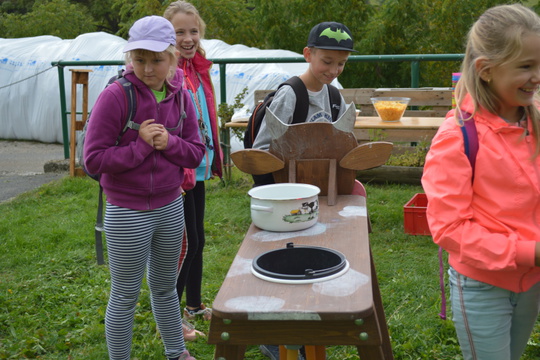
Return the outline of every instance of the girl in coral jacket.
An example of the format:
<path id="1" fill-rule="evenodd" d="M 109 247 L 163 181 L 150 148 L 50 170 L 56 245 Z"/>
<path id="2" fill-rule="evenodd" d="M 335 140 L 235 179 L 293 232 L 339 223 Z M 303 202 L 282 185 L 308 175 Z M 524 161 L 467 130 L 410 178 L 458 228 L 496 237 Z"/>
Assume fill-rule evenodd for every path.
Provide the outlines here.
<path id="1" fill-rule="evenodd" d="M 133 121 L 140 125 L 140 129 L 131 128 L 116 142 L 126 120 L 127 104 L 124 91 L 118 83 L 113 83 L 102 92 L 93 109 L 84 145 L 85 163 L 88 172 L 102 174 L 100 182 L 107 196 L 104 226 L 106 235 L 111 277 L 111 290 L 105 318 L 105 330 L 110 360 L 130 360 L 134 316 L 143 277 L 147 271 L 147 282 L 151 291 L 152 310 L 165 346 L 165 354 L 169 360 L 195 360 L 186 349 L 180 324 L 181 314 L 175 286 L 179 260 L 187 245 L 183 240 L 184 227 L 183 202 L 181 191 L 185 167 L 196 167 L 204 156 L 205 147 L 200 141 L 194 109 L 188 92 L 182 88 L 183 74 L 177 67 L 176 35 L 171 23 L 163 17 L 149 16 L 136 21 L 129 32 L 129 39 L 124 49 L 128 66 L 124 77 L 135 86 L 137 108 Z M 185 115 L 181 111 L 181 102 L 184 103 Z"/>
<path id="2" fill-rule="evenodd" d="M 200 316 L 207 320 L 211 318 L 211 309 L 202 302 L 201 288 L 203 269 L 203 252 L 205 244 L 204 216 L 205 212 L 205 181 L 214 177 L 222 178 L 222 154 L 219 139 L 219 133 L 214 90 L 210 76 L 210 71 L 212 64 L 206 57 L 200 41 L 204 36 L 206 26 L 198 11 L 191 3 L 184 1 L 173 1 L 164 12 L 164 17 L 170 20 L 176 32 L 176 46 L 180 54 L 178 67 L 183 70 L 185 79 L 184 85 L 189 93 L 197 115 L 201 140 L 207 146 L 202 162 L 195 167 L 196 182 L 194 188 L 186 191 L 185 200 L 185 216 L 188 251 L 177 281 L 177 290 L 180 301 L 185 288 L 186 296 L 183 325 L 185 340 L 195 340 L 198 335 L 205 335 L 195 329 L 188 321 Z"/>
<path id="3" fill-rule="evenodd" d="M 521 4 L 498 6 L 487 10 L 475 23 L 469 33 L 461 77 L 456 86 L 456 110 L 450 112 L 434 138 L 426 160 L 422 183 L 428 198 L 427 217 L 433 240 L 449 253 L 449 274 L 453 318 L 464 359 L 489 360 L 518 360 L 524 351 L 538 315 L 540 303 L 540 172 L 539 142 L 540 118 L 537 94 L 540 82 L 540 19 L 537 14 Z M 474 169 L 464 151 L 464 136 L 461 131 L 462 121 L 474 121 L 478 134 L 478 149 Z"/>

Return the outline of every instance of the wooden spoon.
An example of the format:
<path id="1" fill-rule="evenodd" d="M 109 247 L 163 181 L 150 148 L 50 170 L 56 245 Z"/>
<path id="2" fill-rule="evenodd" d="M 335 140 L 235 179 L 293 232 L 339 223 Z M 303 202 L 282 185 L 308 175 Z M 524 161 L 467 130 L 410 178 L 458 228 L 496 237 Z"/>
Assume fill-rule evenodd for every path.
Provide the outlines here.
<path id="1" fill-rule="evenodd" d="M 393 148 L 393 144 L 389 142 L 369 142 L 361 145 L 351 150 L 341 159 L 339 163 L 341 167 L 353 170 L 364 170 L 380 166 L 385 164 L 389 157 Z"/>
<path id="2" fill-rule="evenodd" d="M 232 153 L 230 156 L 237 168 L 243 172 L 254 175 L 260 175 L 270 173 L 284 168 L 284 161 L 267 151 L 255 149 L 244 149 Z"/>

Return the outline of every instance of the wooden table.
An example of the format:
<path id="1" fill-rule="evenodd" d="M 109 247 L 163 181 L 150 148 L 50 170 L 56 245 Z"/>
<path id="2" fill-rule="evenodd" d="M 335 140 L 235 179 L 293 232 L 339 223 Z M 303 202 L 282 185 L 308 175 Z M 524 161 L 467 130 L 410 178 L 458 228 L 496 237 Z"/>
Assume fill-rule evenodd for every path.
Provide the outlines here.
<path id="1" fill-rule="evenodd" d="M 246 346 L 261 344 L 288 345 L 356 345 L 362 359 L 393 359 L 389 337 L 374 266 L 372 262 L 368 235 L 367 214 L 365 198 L 357 195 L 339 195 L 335 206 L 328 206 L 325 197 L 319 197 L 319 221 L 312 227 L 302 231 L 281 233 L 262 231 L 252 224 L 213 303 L 213 313 L 207 343 L 216 344 L 215 359 L 226 360 L 243 360 Z M 297 245 L 313 245 L 337 250 L 344 254 L 351 266 L 346 273 L 334 279 L 310 284 L 281 284 L 260 279 L 251 273 L 251 264 L 254 257 L 268 251 L 285 247 L 290 241 Z"/>
<path id="2" fill-rule="evenodd" d="M 422 130 L 437 130 L 444 120 L 444 117 L 403 117 L 400 121 L 392 122 L 386 122 L 381 120 L 380 117 L 374 116 L 357 116 L 356 118 L 355 129 L 399 129 Z M 240 128 L 245 129 L 247 126 L 247 118 L 240 118 L 232 122 L 225 123 L 225 128 Z"/>
<path id="3" fill-rule="evenodd" d="M 394 122 L 384 122 L 378 117 L 363 117 L 361 116 L 356 119 L 354 134 L 359 142 L 379 140 L 394 142 L 417 142 L 426 141 L 430 142 L 445 118 L 443 117 L 403 117 L 400 121 Z"/>

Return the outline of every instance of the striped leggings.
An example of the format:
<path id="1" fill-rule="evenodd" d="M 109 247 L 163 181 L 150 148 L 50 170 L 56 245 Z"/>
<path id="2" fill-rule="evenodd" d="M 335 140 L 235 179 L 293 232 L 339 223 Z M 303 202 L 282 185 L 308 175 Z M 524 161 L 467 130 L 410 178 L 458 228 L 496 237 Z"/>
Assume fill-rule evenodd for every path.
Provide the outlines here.
<path id="1" fill-rule="evenodd" d="M 107 203 L 104 225 L 106 236 L 111 278 L 111 290 L 105 318 L 106 337 L 110 360 L 129 360 L 131 351 L 134 317 L 145 269 L 147 273 L 147 282 L 150 288 L 152 309 L 165 347 L 165 353 L 168 358 L 178 357 L 185 349 L 182 330 L 180 308 L 175 286 L 178 272 L 179 257 L 181 253 L 185 254 L 187 243 L 183 242 L 184 222 L 183 199 L 180 197 L 164 207 L 149 211 L 138 211 L 117 206 Z"/>

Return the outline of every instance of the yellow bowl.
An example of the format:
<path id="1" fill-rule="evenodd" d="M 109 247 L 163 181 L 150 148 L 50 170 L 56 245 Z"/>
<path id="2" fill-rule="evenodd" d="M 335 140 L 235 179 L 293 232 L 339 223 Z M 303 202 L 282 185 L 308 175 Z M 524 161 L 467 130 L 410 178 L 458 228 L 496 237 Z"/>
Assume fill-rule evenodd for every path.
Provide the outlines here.
<path id="1" fill-rule="evenodd" d="M 401 118 L 408 105 L 410 98 L 400 97 L 381 97 L 377 98 L 370 98 L 378 114 L 382 121 L 400 121 Z"/>

